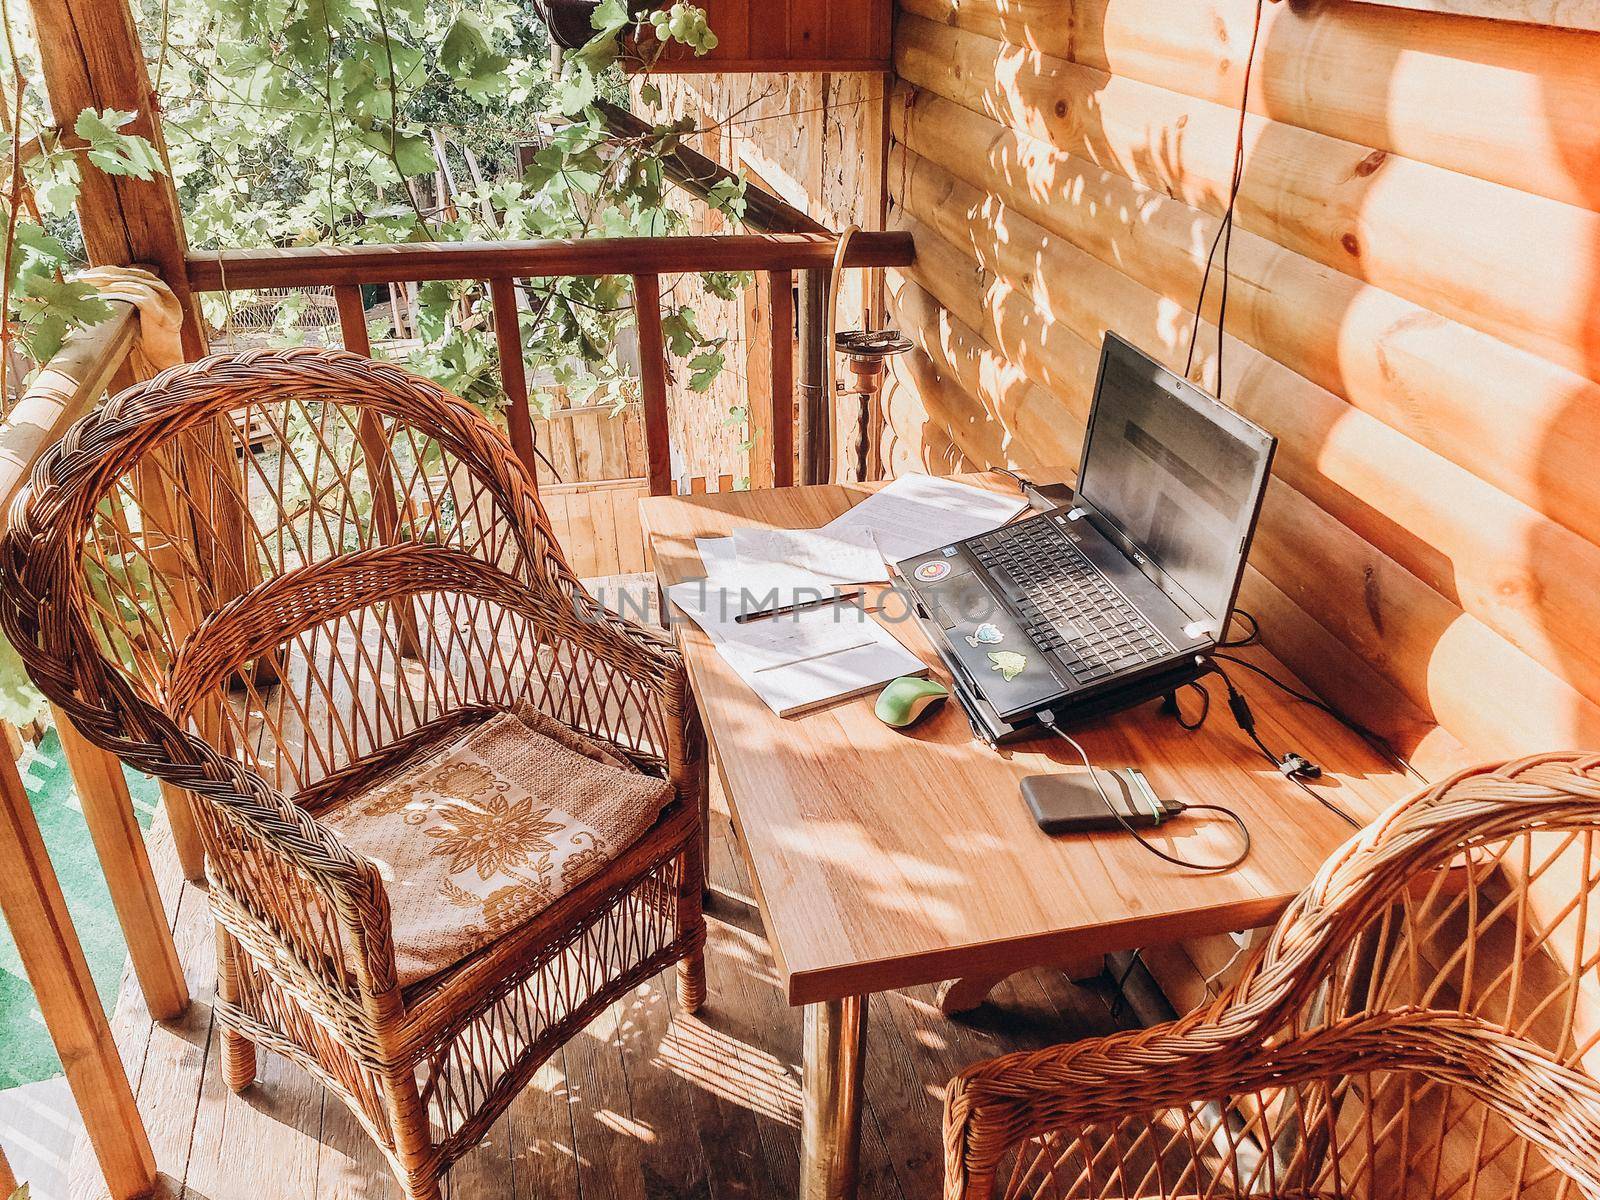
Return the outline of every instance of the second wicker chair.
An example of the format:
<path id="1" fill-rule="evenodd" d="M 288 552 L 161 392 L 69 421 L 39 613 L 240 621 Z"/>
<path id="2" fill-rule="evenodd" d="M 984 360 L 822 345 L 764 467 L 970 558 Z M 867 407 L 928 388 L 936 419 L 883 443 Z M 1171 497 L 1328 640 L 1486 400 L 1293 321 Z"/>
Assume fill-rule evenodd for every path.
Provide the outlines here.
<path id="1" fill-rule="evenodd" d="M 340 1096 L 383 1150 L 412 1200 L 437 1198 L 443 1172 L 479 1140 L 548 1056 L 616 998 L 676 961 L 682 1004 L 693 1010 L 704 999 L 701 836 L 702 748 L 680 658 L 666 637 L 613 616 L 591 599 L 565 564 L 529 476 L 503 437 L 466 404 L 407 372 L 341 352 L 300 349 L 203 360 L 126 391 L 73 429 L 39 466 L 4 546 L 3 624 L 36 681 L 90 739 L 167 784 L 179 826 L 190 797 L 218 930 L 218 1004 L 227 1082 L 240 1089 L 254 1078 L 254 1046 L 266 1046 L 297 1062 Z M 498 714 L 521 708 L 589 757 L 669 781 L 666 806 L 634 821 L 646 831 L 581 873 L 574 884 L 435 973 L 412 981 L 397 963 L 392 880 L 322 821 L 410 765 L 428 761 Z"/>
<path id="2" fill-rule="evenodd" d="M 1236 985 L 1212 1004 L 1168 1024 L 980 1062 L 953 1080 L 946 1097 L 946 1200 L 1193 1197 L 1376 1198 L 1387 1200 L 1600 1197 L 1600 1017 L 1592 1002 L 1600 967 L 1600 921 L 1593 909 L 1600 886 L 1600 755 L 1560 754 L 1461 773 L 1396 806 L 1334 855 L 1283 917 Z"/>

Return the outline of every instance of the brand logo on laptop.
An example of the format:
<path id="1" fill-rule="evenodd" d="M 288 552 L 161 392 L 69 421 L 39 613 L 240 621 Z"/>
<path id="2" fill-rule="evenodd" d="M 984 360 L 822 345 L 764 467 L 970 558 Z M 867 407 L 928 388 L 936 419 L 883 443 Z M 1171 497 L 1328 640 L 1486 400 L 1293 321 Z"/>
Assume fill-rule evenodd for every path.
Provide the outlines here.
<path id="1" fill-rule="evenodd" d="M 913 573 L 918 580 L 926 582 L 934 582 L 942 579 L 950 573 L 952 568 L 948 561 L 934 560 L 922 564 L 915 568 Z"/>

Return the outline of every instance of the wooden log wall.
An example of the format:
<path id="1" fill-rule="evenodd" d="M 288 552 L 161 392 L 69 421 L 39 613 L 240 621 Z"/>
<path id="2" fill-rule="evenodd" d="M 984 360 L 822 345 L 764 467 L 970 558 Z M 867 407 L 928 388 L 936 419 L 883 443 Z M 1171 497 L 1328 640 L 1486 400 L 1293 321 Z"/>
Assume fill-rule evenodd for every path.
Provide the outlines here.
<path id="1" fill-rule="evenodd" d="M 1223 398 L 1280 436 L 1281 451 L 1244 594 L 1277 652 L 1337 702 L 1388 733 L 1426 768 L 1558 747 L 1600 745 L 1600 479 L 1590 465 L 1600 435 L 1600 34 L 1369 4 L 1267 4 L 1251 82 L 1224 349 Z M 1112 328 L 1180 371 L 1185 364 L 1205 256 L 1226 205 L 1255 0 L 899 0 L 888 162 L 889 224 L 915 233 L 918 263 L 888 279 L 890 309 L 922 349 L 898 364 L 887 404 L 886 459 L 901 464 L 956 454 L 975 465 L 1069 466 L 1079 444 L 1102 333 Z M 1202 306 L 1194 377 L 1214 387 L 1218 289 Z"/>

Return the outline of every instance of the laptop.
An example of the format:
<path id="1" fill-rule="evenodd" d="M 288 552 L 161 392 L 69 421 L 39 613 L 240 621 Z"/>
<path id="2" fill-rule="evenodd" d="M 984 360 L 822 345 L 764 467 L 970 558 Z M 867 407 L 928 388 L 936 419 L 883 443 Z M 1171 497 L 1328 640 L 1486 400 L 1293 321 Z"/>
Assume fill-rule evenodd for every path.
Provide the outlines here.
<path id="1" fill-rule="evenodd" d="M 1204 674 L 1234 606 L 1277 444 L 1271 435 L 1110 332 L 1104 341 L 1077 482 L 1068 504 L 894 564 L 917 614 L 955 680 L 955 691 L 979 736 L 994 743 L 1028 731 L 1037 712 L 1049 708 L 1062 723 L 1108 712 L 1166 694 Z"/>

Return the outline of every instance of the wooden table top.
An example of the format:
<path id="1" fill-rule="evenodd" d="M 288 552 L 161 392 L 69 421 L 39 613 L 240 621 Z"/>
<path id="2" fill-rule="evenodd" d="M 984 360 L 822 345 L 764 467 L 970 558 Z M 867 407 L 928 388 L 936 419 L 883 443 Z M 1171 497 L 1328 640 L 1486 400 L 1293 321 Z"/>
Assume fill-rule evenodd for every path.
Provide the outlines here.
<path id="1" fill-rule="evenodd" d="M 1119 831 L 1049 838 L 1037 828 L 1019 796 L 1020 778 L 1077 764 L 1072 748 L 1048 734 L 997 751 L 976 740 L 954 699 L 906 733 L 884 726 L 873 716 L 871 694 L 786 719 L 775 716 L 726 664 L 701 630 L 675 614 L 674 622 L 790 1004 L 800 1004 L 955 978 L 1003 972 L 1270 923 L 1354 829 L 1271 767 L 1233 722 L 1220 681 L 1208 677 L 1212 709 L 1202 729 L 1189 733 L 1152 703 L 1072 729 L 1099 766 L 1138 765 L 1161 796 L 1233 807 L 1253 834 L 1253 851 L 1240 868 L 1209 875 L 1166 864 Z M 653 498 L 640 505 L 658 576 L 664 586 L 705 575 L 694 538 L 725 535 L 739 525 L 804 528 L 826 523 L 874 489 L 868 484 Z M 1418 785 L 1340 723 L 1236 666 L 1229 673 L 1252 704 L 1261 737 L 1278 753 L 1297 750 L 1324 768 L 1317 789 L 1358 821 L 1367 821 Z M 1230 858 L 1236 834 L 1225 821 L 1196 813 L 1143 833 L 1167 851 L 1197 860 Z M 891 627 L 948 684 L 934 651 L 913 621 Z M 1258 646 L 1238 653 L 1292 681 L 1286 669 Z M 1015 486 L 1002 476 L 969 476 L 969 481 L 996 488 Z"/>

